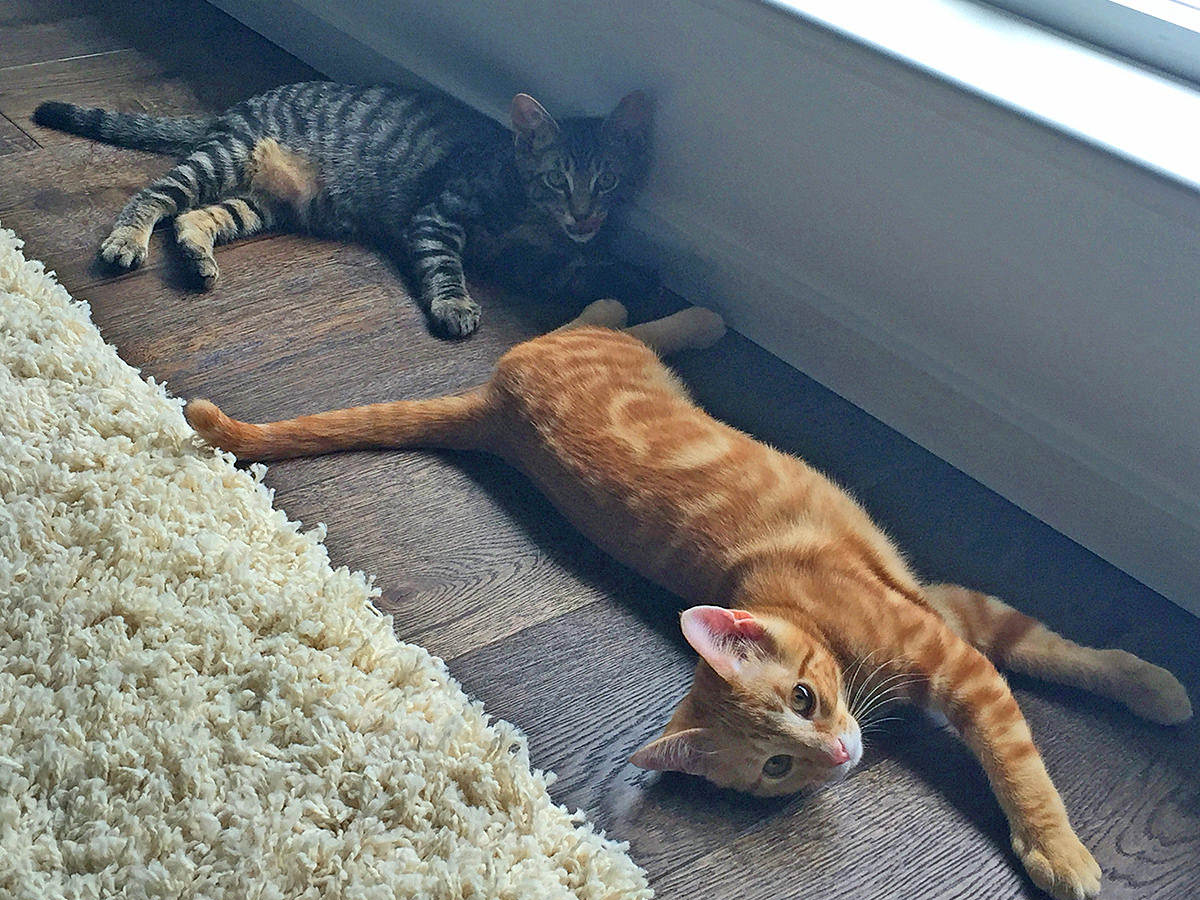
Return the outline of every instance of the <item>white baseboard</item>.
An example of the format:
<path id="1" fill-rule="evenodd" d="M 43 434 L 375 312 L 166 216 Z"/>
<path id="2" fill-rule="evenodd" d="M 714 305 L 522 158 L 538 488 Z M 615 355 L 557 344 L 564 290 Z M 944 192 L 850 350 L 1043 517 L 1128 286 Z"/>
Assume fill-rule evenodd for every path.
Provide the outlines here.
<path id="1" fill-rule="evenodd" d="M 730 73 L 680 65 L 677 48 L 662 36 L 659 59 L 630 47 L 623 69 L 614 37 L 581 57 L 580 42 L 597 35 L 594 22 L 548 21 L 559 8 L 546 0 L 512 0 L 529 11 L 452 2 L 428 13 L 463 43 L 453 47 L 430 40 L 421 27 L 395 30 L 412 0 L 393 0 L 369 10 L 321 0 L 212 0 L 219 6 L 326 74 L 342 80 L 405 80 L 414 75 L 497 117 L 514 88 L 541 87 L 553 103 L 608 104 L 630 80 L 663 96 L 660 153 L 671 159 L 627 218 L 641 252 L 653 255 L 670 287 L 692 300 L 718 309 L 736 330 L 1182 606 L 1200 616 L 1200 507 L 1196 477 L 1158 470 L 1135 451 L 1140 426 L 1114 429 L 1082 378 L 1058 392 L 1069 399 L 1060 416 L 1049 394 L 1010 389 L 1038 365 L 1037 378 L 1056 379 L 1054 354 L 1036 359 L 1038 333 L 1013 348 L 1023 362 L 999 373 L 974 362 L 971 350 L 946 336 L 996 327 L 995 316 L 955 299 L 964 281 L 1009 301 L 1027 292 L 1031 303 L 1086 316 L 1093 300 L 1086 253 L 1062 238 L 1052 204 L 1037 205 L 1048 184 L 1101 223 L 1129 221 L 1111 243 L 1136 261 L 1159 252 L 1165 273 L 1154 297 L 1179 298 L 1179 314 L 1146 304 L 1148 333 L 1169 344 L 1173 329 L 1193 327 L 1195 297 L 1191 271 L 1200 206 L 1142 180 L 1144 176 L 908 71 L 899 64 L 814 31 L 797 34 L 808 96 L 797 102 L 805 116 L 833 118 L 802 123 L 819 138 L 823 126 L 855 136 L 864 116 L 882 144 L 878 152 L 853 142 L 812 150 L 761 137 L 763 156 L 807 152 L 795 165 L 839 164 L 843 145 L 864 165 L 860 197 L 844 172 L 821 194 L 822 171 L 806 169 L 796 191 L 797 210 L 815 211 L 850 240 L 789 251 L 787 220 L 763 220 L 761 242 L 736 202 L 704 202 L 721 189 L 773 199 L 754 183 L 727 185 L 730 158 L 752 169 L 751 144 L 721 145 L 721 127 L 752 100 Z M 928 215 L 932 246 L 882 241 L 871 231 L 859 242 L 855 224 L 880 193 L 898 215 Z M 598 1 L 571 14 L 597 17 L 610 30 L 643 25 L 644 7 L 621 0 Z M 721 16 L 726 3 L 674 0 L 664 5 L 657 35 L 694 8 L 699 16 Z M 1108 337 L 1118 340 L 1132 314 L 1118 287 L 1095 300 L 1096 315 L 1126 316 Z M 1161 439 L 1177 444 L 1193 439 L 1200 399 L 1188 396 L 1180 406 L 1181 423 Z M 787 37 L 774 22 L 743 34 L 764 59 Z M 1152 381 L 1138 382 L 1136 365 L 1128 381 L 1163 422 L 1161 397 Z M 1009 231 L 953 220 L 974 205 Z M 700 31 L 720 30 L 732 53 L 738 22 L 721 19 Z M 997 260 L 1011 258 L 1012 281 L 997 288 Z M 862 103 L 848 114 L 830 95 L 844 90 Z M 1045 220 L 1046 241 L 1029 245 L 1024 230 Z M 536 53 L 518 54 L 514 34 L 536 42 Z M 546 49 L 554 26 L 563 31 L 561 53 Z M 766 104 L 769 116 L 785 108 L 786 90 Z M 1118 378 L 1129 361 L 1115 358 L 1103 375 Z M 1098 248 L 1097 267 L 1110 262 L 1113 249 Z M 912 270 L 929 280 L 914 294 Z M 897 296 L 882 296 L 894 272 Z M 930 296 L 945 308 L 922 310 Z M 372 29 L 368 17 L 392 17 Z M 538 22 L 527 35 L 520 22 Z"/>
<path id="2" fill-rule="evenodd" d="M 639 251 L 659 265 L 669 286 L 693 302 L 719 310 L 732 328 L 1073 539 L 1200 617 L 1200 571 L 1179 562 L 1198 558 L 1200 531 L 1186 516 L 1186 506 L 1159 485 L 1148 483 L 1143 475 L 1062 432 L 1057 423 L 1044 420 L 932 356 L 917 338 L 900 334 L 860 314 L 855 303 L 817 289 L 798 273 L 782 271 L 775 261 L 716 232 L 709 223 L 637 209 L 628 214 L 632 233 L 629 243 L 642 242 L 651 249 Z M 1098 514 L 1105 509 L 1121 511 L 1118 520 Z"/>

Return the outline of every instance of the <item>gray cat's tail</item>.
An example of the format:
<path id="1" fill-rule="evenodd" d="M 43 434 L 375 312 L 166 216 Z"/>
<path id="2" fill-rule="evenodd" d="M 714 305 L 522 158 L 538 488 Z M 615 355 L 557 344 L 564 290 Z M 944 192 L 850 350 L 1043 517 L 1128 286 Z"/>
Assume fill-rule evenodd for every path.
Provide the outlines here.
<path id="1" fill-rule="evenodd" d="M 119 146 L 166 154 L 182 155 L 195 145 L 212 123 L 212 118 L 174 118 L 113 112 L 97 108 L 87 108 L 68 103 L 50 101 L 39 104 L 31 119 L 37 124 Z"/>

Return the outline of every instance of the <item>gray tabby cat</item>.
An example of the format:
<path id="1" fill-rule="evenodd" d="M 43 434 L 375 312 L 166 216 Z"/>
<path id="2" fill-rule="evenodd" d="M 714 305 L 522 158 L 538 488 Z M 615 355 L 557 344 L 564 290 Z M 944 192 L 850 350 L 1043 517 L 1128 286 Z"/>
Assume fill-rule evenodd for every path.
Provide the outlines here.
<path id="1" fill-rule="evenodd" d="M 100 252 L 104 260 L 122 268 L 134 268 L 146 258 L 150 233 L 161 219 L 174 217 L 177 242 L 198 278 L 208 288 L 219 276 L 212 246 L 276 227 L 302 230 L 321 236 L 359 238 L 382 248 L 411 274 L 421 303 L 436 330 L 451 336 L 466 336 L 476 328 L 481 310 L 466 290 L 463 261 L 520 289 L 583 301 L 649 290 L 649 279 L 615 264 L 595 239 L 614 205 L 627 198 L 642 180 L 648 161 L 649 104 L 641 92 L 627 95 L 607 118 L 573 118 L 557 123 L 533 97 L 519 93 L 511 103 L 512 133 L 483 115 L 443 96 L 391 86 L 348 86 L 324 81 L 281 86 L 210 118 L 162 118 L 89 109 L 58 102 L 41 103 L 33 115 L 35 123 L 123 146 L 184 157 L 175 168 L 136 194 L 122 210 Z"/>

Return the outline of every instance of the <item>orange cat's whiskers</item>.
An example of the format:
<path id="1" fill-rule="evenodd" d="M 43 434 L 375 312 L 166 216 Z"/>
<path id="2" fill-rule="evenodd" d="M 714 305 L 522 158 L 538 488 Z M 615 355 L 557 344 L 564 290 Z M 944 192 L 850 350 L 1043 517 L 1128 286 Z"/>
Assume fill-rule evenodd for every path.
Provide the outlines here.
<path id="1" fill-rule="evenodd" d="M 897 698 L 905 688 L 921 681 L 922 679 L 914 677 L 909 673 L 903 672 L 894 674 L 883 680 L 873 688 L 870 693 L 862 702 L 861 716 L 866 717 L 875 709 Z"/>
<path id="2" fill-rule="evenodd" d="M 844 692 L 848 699 L 847 706 L 853 716 L 858 694 L 862 686 L 855 683 L 864 665 L 880 651 L 878 647 L 865 656 L 860 656 L 850 671 L 846 674 Z"/>
<path id="3" fill-rule="evenodd" d="M 846 672 L 842 688 L 842 700 L 846 705 L 846 711 L 858 720 L 857 705 L 859 690 L 863 688 L 856 681 L 865 661 L 876 654 L 878 650 L 871 650 L 870 656 L 859 656 L 851 671 Z"/>
<path id="4" fill-rule="evenodd" d="M 862 727 L 861 733 L 865 741 L 868 735 L 885 731 L 882 726 L 886 723 L 903 720 L 903 718 L 898 716 L 891 716 L 881 719 L 875 720 Z"/>
<path id="5" fill-rule="evenodd" d="M 863 680 L 856 690 L 855 696 L 850 706 L 853 714 L 857 719 L 862 709 L 863 705 L 862 701 L 870 691 L 869 687 L 872 681 L 878 673 L 896 662 L 890 659 L 882 662 Z"/>
<path id="6" fill-rule="evenodd" d="M 902 691 L 906 688 L 921 683 L 922 678 L 904 682 L 873 699 L 871 704 L 866 706 L 857 718 L 861 726 L 879 721 L 871 716 L 877 710 L 881 710 L 893 703 L 902 701 L 905 697 Z"/>
<path id="7" fill-rule="evenodd" d="M 1153 721 L 1178 724 L 1192 715 L 1185 689 L 1169 673 L 1123 651 L 1082 648 L 992 597 L 949 585 L 922 585 L 893 544 L 854 500 L 820 472 L 704 414 L 652 349 L 635 336 L 587 323 L 624 318 L 612 301 L 602 301 L 570 327 L 510 349 L 487 385 L 456 397 L 394 402 L 258 425 L 234 421 L 208 402 L 189 403 L 187 418 L 209 440 L 246 458 L 273 458 L 362 447 L 446 447 L 492 451 L 523 471 L 579 529 L 610 553 L 693 604 L 679 618 L 684 636 L 699 655 L 692 685 L 661 734 L 630 758 L 642 768 L 678 770 L 761 796 L 777 796 L 843 778 L 861 760 L 863 741 L 901 717 L 887 714 L 894 702 L 910 699 L 946 716 L 980 762 L 1010 823 L 1013 845 L 1036 884 L 1063 900 L 1093 897 L 1099 890 L 1100 869 L 1076 836 L 999 665 L 1104 693 Z M 716 335 L 712 313 L 671 317 L 635 333 L 661 348 L 701 345 Z"/>

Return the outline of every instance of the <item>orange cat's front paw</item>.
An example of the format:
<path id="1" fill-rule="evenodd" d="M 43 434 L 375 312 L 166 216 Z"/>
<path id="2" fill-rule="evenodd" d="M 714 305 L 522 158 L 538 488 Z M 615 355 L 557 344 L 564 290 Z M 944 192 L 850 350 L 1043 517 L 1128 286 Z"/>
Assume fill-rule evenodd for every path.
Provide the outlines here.
<path id="1" fill-rule="evenodd" d="M 1013 846 L 1033 881 L 1043 890 L 1059 900 L 1086 900 L 1100 894 L 1101 869 L 1091 854 L 1069 827 L 1065 827 L 1030 837 L 1013 836 Z"/>

